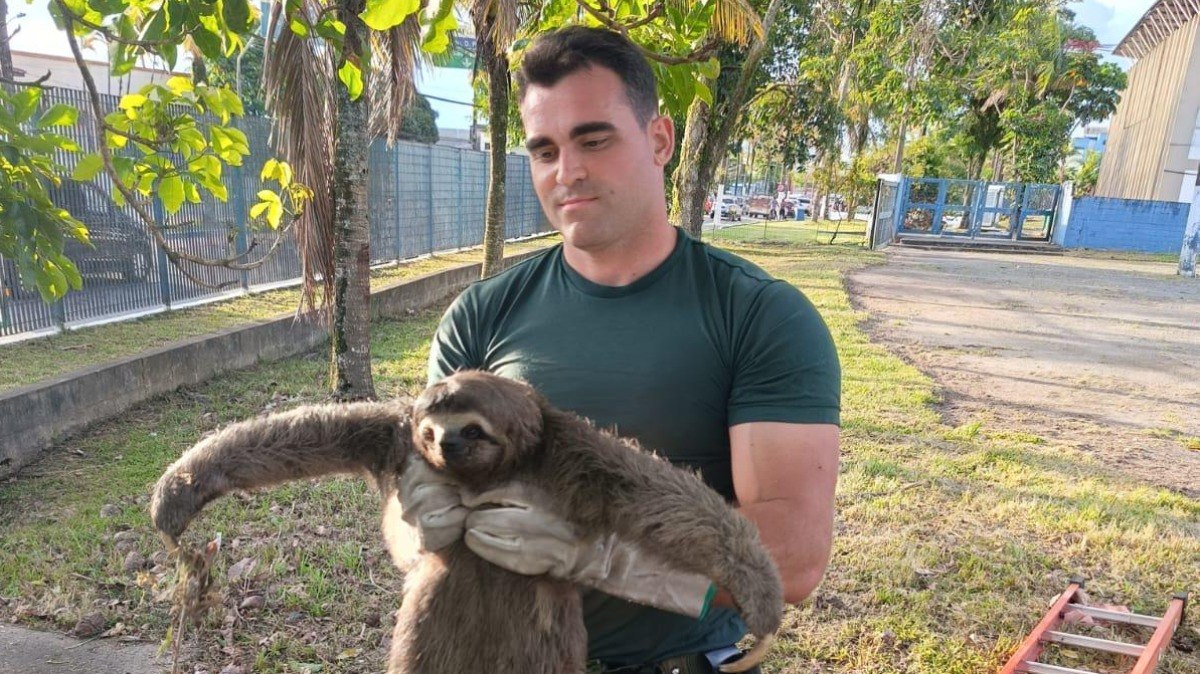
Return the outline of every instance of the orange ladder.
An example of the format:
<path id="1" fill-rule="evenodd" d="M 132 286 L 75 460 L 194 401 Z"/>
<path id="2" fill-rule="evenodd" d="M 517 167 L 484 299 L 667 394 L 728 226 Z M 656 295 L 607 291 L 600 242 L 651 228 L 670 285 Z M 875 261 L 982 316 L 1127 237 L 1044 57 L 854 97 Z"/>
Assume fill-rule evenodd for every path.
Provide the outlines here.
<path id="1" fill-rule="evenodd" d="M 1085 670 L 1049 665 L 1036 662 L 1046 642 L 1127 655 L 1138 659 L 1130 674 L 1151 674 L 1156 668 L 1162 653 L 1170 643 L 1175 630 L 1181 625 L 1188 597 L 1186 593 L 1177 594 L 1170 602 L 1165 614 L 1162 618 L 1114 611 L 1086 606 L 1077 600 L 1084 583 L 1081 579 L 1074 579 L 1002 669 L 1000 674 L 1095 674 Z M 1095 619 L 1107 622 L 1132 624 L 1154 628 L 1154 633 L 1147 644 L 1134 644 L 1065 633 L 1058 630 L 1064 620 L 1065 612 L 1073 610 Z"/>

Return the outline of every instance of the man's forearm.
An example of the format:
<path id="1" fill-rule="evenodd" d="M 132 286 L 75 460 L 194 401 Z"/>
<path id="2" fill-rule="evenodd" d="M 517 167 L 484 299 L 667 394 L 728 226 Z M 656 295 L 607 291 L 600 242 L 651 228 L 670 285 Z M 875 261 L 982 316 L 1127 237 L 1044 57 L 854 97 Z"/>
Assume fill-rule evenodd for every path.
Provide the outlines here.
<path id="1" fill-rule="evenodd" d="M 782 499 L 742 505 L 737 510 L 758 527 L 763 542 L 780 572 L 783 584 L 785 601 L 792 604 L 799 603 L 809 596 L 819 584 L 828 565 L 832 536 L 832 521 L 804 521 L 796 515 L 798 511 L 794 503 Z M 734 607 L 732 599 L 722 588 L 713 599 L 713 606 Z"/>

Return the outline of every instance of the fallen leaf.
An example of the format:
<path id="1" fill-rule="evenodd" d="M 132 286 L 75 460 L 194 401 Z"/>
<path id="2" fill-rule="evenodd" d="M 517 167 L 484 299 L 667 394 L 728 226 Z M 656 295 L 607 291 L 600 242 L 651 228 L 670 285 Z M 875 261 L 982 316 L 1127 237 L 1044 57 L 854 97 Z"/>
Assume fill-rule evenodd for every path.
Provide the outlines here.
<path id="1" fill-rule="evenodd" d="M 85 638 L 95 636 L 103 631 L 107 620 L 101 612 L 94 612 L 85 616 L 79 620 L 72 631 L 75 636 Z"/>
<path id="2" fill-rule="evenodd" d="M 253 570 L 256 565 L 256 560 L 250 557 L 246 557 L 236 563 L 229 568 L 227 574 L 230 581 L 236 581 L 249 575 Z"/>

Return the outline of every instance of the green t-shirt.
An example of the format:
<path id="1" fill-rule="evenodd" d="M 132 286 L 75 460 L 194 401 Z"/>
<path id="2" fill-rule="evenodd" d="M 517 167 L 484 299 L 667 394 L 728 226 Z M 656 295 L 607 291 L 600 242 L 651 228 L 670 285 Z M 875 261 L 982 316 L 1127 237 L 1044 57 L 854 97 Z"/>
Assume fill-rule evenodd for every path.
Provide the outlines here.
<path id="1" fill-rule="evenodd" d="M 829 331 L 814 307 L 798 290 L 739 257 L 697 241 L 680 231 L 675 249 L 658 268 L 625 287 L 593 284 L 566 265 L 560 245 L 466 289 L 445 313 L 432 344 L 429 366 L 430 383 L 461 369 L 481 369 L 532 384 L 556 407 L 572 410 L 622 435 L 633 437 L 675 463 L 698 469 L 707 483 L 728 499 L 734 499 L 728 426 L 752 421 L 839 424 L 840 366 Z M 713 610 L 701 621 L 634 604 L 594 591 L 584 595 L 585 620 L 589 636 L 589 657 L 615 664 L 633 664 L 731 645 L 745 633 L 745 626 L 732 610 Z"/>

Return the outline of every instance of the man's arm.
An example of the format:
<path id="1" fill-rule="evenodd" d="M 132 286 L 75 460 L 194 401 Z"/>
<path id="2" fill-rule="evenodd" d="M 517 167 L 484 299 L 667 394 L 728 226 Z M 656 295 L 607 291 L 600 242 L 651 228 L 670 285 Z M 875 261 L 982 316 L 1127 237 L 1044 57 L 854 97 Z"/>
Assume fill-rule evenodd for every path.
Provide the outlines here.
<path id="1" fill-rule="evenodd" d="M 782 577 L 785 601 L 795 604 L 809 596 L 821 581 L 830 558 L 839 457 L 839 428 L 832 424 L 804 424 L 769 422 L 754 422 L 731 426 L 730 431 L 733 481 L 740 512 L 757 525 L 762 540 L 776 563 Z M 722 591 L 714 602 L 720 605 L 731 605 L 729 597 Z"/>

